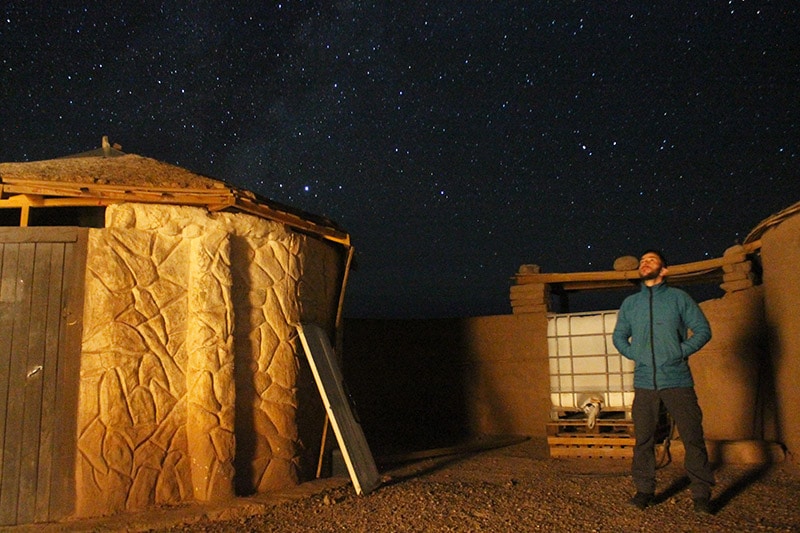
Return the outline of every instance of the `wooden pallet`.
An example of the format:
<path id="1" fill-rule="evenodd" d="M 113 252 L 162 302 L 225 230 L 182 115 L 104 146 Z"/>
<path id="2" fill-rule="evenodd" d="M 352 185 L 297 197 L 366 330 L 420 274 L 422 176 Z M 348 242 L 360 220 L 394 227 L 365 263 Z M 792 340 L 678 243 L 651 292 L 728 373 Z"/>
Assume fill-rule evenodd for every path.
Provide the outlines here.
<path id="1" fill-rule="evenodd" d="M 628 436 L 615 436 L 603 434 L 594 435 L 561 437 L 557 436 L 548 436 L 548 443 L 551 457 L 556 458 L 571 457 L 594 458 L 632 458 L 635 438 Z"/>
<path id="2" fill-rule="evenodd" d="M 547 436 L 574 434 L 583 435 L 606 434 L 613 434 L 633 436 L 633 425 L 632 420 L 620 419 L 598 419 L 593 428 L 588 428 L 585 419 L 577 418 L 570 419 L 560 419 L 547 424 Z"/>
<path id="3" fill-rule="evenodd" d="M 632 458 L 635 441 L 632 421 L 623 419 L 599 419 L 593 428 L 588 428 L 584 419 L 561 419 L 547 424 L 548 443 L 551 457 L 557 458 L 570 457 L 597 458 Z"/>

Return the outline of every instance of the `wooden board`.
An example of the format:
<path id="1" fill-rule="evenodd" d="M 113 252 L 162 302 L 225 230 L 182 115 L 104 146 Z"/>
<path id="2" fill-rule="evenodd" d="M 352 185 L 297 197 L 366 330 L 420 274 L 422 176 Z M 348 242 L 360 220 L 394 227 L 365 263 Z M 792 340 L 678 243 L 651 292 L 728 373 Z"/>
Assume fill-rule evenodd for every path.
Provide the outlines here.
<path id="1" fill-rule="evenodd" d="M 632 420 L 597 419 L 594 428 L 587 428 L 585 420 L 578 419 L 576 420 L 562 420 L 551 422 L 546 425 L 547 435 L 552 436 L 560 435 L 564 436 L 571 435 L 603 435 L 634 436 Z"/>
<path id="2" fill-rule="evenodd" d="M 74 464 L 76 439 L 77 401 L 84 268 L 87 230 L 76 228 L 40 228 L 3 228 L 0 232 L 0 525 L 24 524 L 57 520 L 68 515 L 74 507 Z"/>
<path id="3" fill-rule="evenodd" d="M 325 331 L 315 324 L 300 324 L 296 326 L 328 415 L 353 484 L 358 495 L 367 494 L 376 488 L 380 483 L 378 471 L 361 426 L 357 421 L 344 385 L 344 380 L 331 344 Z"/>
<path id="4" fill-rule="evenodd" d="M 632 458 L 635 439 L 630 437 L 608 436 L 596 436 L 577 436 L 561 437 L 551 436 L 547 438 L 551 457 L 574 457 L 597 458 Z"/>
<path id="5" fill-rule="evenodd" d="M 597 419 L 594 428 L 587 428 L 585 419 L 561 419 L 547 424 L 548 443 L 551 457 L 558 458 L 576 457 L 589 458 L 632 458 L 635 441 L 633 434 L 633 421 L 622 418 Z"/>

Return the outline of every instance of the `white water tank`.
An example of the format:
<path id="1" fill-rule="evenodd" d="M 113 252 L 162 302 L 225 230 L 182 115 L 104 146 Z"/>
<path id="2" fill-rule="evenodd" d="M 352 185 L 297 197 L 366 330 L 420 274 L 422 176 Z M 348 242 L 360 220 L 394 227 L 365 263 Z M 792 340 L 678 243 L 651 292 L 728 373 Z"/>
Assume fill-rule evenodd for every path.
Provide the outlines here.
<path id="1" fill-rule="evenodd" d="M 634 363 L 621 355 L 613 345 L 612 337 L 618 310 L 548 315 L 548 342 L 551 391 L 551 417 L 557 419 L 560 415 L 572 412 L 580 412 L 587 399 L 594 396 L 602 398 L 602 412 L 622 412 L 629 416 L 634 394 L 633 381 Z"/>

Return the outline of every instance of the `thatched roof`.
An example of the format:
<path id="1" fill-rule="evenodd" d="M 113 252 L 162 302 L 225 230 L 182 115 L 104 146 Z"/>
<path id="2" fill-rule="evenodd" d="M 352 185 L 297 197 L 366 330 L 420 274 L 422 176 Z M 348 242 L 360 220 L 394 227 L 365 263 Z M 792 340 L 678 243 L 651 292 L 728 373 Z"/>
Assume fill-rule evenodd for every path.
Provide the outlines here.
<path id="1" fill-rule="evenodd" d="M 14 181 L 41 181 L 96 185 L 112 185 L 132 187 L 146 187 L 178 189 L 224 189 L 228 187 L 225 183 L 193 173 L 180 167 L 132 154 L 123 154 L 115 157 L 100 156 L 72 157 L 21 163 L 0 163 L 0 177 L 4 183 Z"/>
<path id="2" fill-rule="evenodd" d="M 105 136 L 100 149 L 51 160 L 16 163 L 0 163 L 0 207 L 24 208 L 51 206 L 94 206 L 125 202 L 159 203 L 204 206 L 213 211 L 225 209 L 242 211 L 287 225 L 349 246 L 349 235 L 331 221 L 269 200 L 251 192 L 161 161 L 122 152 L 118 145 L 110 146 Z"/>

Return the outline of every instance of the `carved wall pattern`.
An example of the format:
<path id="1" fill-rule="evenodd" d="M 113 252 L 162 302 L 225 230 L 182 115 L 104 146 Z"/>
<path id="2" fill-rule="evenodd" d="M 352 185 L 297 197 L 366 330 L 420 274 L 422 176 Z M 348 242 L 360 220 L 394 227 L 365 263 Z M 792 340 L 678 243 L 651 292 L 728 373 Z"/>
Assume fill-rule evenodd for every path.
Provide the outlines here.
<path id="1" fill-rule="evenodd" d="M 303 441 L 298 432 L 298 376 L 304 359 L 293 325 L 303 316 L 332 325 L 340 268 L 329 245 L 289 231 L 282 225 L 244 214 L 214 213 L 192 207 L 129 204 L 108 207 L 106 229 L 90 231 L 86 279 L 85 317 L 81 367 L 76 478 L 77 516 L 88 516 L 191 500 L 219 500 L 240 493 L 268 490 L 298 483 Z"/>

